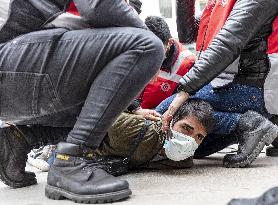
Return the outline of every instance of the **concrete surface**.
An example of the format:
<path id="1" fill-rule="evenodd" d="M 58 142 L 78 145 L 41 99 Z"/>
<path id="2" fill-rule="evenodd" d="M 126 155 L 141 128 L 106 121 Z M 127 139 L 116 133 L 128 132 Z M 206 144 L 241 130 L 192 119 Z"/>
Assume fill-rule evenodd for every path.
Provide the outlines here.
<path id="1" fill-rule="evenodd" d="M 133 194 L 129 199 L 113 204 L 124 205 L 147 205 L 151 204 L 168 205 L 182 204 L 187 205 L 225 205 L 231 198 L 244 197 L 254 197 L 260 194 L 266 190 L 274 186 L 278 186 L 277 174 L 278 172 L 278 158 L 266 157 L 263 152 L 250 168 L 238 169 L 228 169 L 222 167 L 222 159 L 225 153 L 230 149 L 224 152 L 215 154 L 208 158 L 194 161 L 194 168 L 182 170 L 158 171 L 145 171 L 135 172 L 123 177 L 129 181 Z M 60 201 L 55 201 L 47 199 L 44 195 L 44 188 L 46 184 L 47 173 L 42 173 L 35 169 L 39 184 L 28 188 L 16 189 L 11 189 L 0 182 L 0 205 L 74 205 L 74 203 L 66 200 Z M 28 167 L 29 170 L 33 168 Z"/>

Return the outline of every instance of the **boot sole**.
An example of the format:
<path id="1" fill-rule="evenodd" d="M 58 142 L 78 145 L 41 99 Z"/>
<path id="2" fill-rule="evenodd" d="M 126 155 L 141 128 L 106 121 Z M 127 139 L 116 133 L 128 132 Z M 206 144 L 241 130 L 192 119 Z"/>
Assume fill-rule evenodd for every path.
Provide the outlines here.
<path id="1" fill-rule="evenodd" d="M 228 162 L 224 162 L 224 167 L 229 168 L 243 168 L 249 166 L 259 155 L 265 146 L 269 146 L 274 140 L 277 136 L 278 132 L 278 128 L 273 128 L 269 130 L 268 131 L 268 132 L 261 140 L 251 154 L 248 155 L 246 160 L 243 161 L 238 163 L 232 164 L 231 164 Z M 277 134 L 272 134 L 274 132 Z"/>
<path id="2" fill-rule="evenodd" d="M 30 180 L 22 182 L 16 182 L 13 180 L 12 180 L 7 176 L 4 168 L 3 165 L 5 162 L 1 154 L 1 151 L 0 152 L 0 180 L 5 184 L 13 188 L 19 188 L 29 186 L 36 184 L 37 184 L 37 181 L 34 177 L 34 180 Z M 4 146 L 4 140 L 8 140 L 8 144 L 11 145 L 11 143 L 7 138 L 5 134 L 3 134 L 3 136 L 0 136 L 1 137 L 2 137 L 2 140 L 0 138 L 0 147 L 3 149 Z M 17 128 L 11 125 L 11 129 L 15 129 Z M 10 146 L 9 149 L 13 150 L 12 146 Z M 4 129 L 6 128 L 1 128 Z M 2 149 L 2 153 L 3 151 Z"/>
<path id="3" fill-rule="evenodd" d="M 45 189 L 45 193 L 46 197 L 47 197 L 54 200 L 59 200 L 68 199 L 73 201 L 77 203 L 92 204 L 104 203 L 108 203 L 121 200 L 129 197 L 132 193 L 130 189 L 127 189 L 115 192 L 107 193 L 103 194 L 87 195 L 80 195 L 73 193 L 70 192 L 63 189 L 47 185 Z"/>

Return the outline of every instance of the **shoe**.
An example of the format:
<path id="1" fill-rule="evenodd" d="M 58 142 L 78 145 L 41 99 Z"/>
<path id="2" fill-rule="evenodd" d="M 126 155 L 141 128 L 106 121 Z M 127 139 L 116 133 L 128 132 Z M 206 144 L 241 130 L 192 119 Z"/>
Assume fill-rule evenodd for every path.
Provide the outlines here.
<path id="1" fill-rule="evenodd" d="M 19 188 L 28 186 L 33 185 L 37 183 L 36 177 L 34 173 L 25 171 L 26 163 L 27 159 L 27 155 L 34 147 L 43 146 L 47 144 L 57 144 L 60 140 L 65 138 L 70 129 L 71 128 L 56 128 L 40 126 L 13 125 L 0 121 L 1 124 L 0 133 L 0 180 L 7 185 L 14 188 Z"/>
<path id="2" fill-rule="evenodd" d="M 262 195 L 260 197 L 247 199 L 233 199 L 227 204 L 230 205 L 277 205 L 278 203 L 278 187 L 273 187 L 275 188 L 272 188 L 267 191 Z"/>
<path id="3" fill-rule="evenodd" d="M 225 155 L 223 162 L 224 166 L 228 168 L 236 168 L 249 166 L 257 157 L 263 149 L 265 145 L 270 145 L 277 136 L 278 132 L 278 127 L 268 120 L 259 114 L 253 111 L 248 111 L 241 116 L 239 123 L 236 129 L 236 134 L 239 142 L 237 154 L 229 154 Z"/>
<path id="4" fill-rule="evenodd" d="M 26 137 L 17 126 L 11 125 L 7 127 L 0 128 L 0 148 L 1 146 L 0 153 L 0 178 L 2 182 L 9 186 L 14 188 L 18 188 L 32 185 L 37 183 L 35 176 L 35 174 L 30 172 L 26 172 L 25 169 L 27 159 L 27 155 L 31 148 L 28 142 Z"/>
<path id="5" fill-rule="evenodd" d="M 44 172 L 47 172 L 49 169 L 50 165 L 48 162 L 48 161 L 51 156 L 52 152 L 55 148 L 55 145 L 46 145 L 48 146 L 43 146 L 38 149 L 34 149 L 28 154 L 28 158 L 27 162 L 34 167 Z"/>
<path id="6" fill-rule="evenodd" d="M 57 154 L 54 163 L 50 168 L 47 180 L 47 185 L 45 190 L 45 194 L 48 198 L 56 200 L 67 199 L 80 203 L 104 203 L 116 201 L 129 197 L 131 193 L 128 182 L 117 178 L 107 173 L 97 161 L 91 153 L 90 149 L 84 146 L 67 143 L 59 143 L 57 147 Z"/>

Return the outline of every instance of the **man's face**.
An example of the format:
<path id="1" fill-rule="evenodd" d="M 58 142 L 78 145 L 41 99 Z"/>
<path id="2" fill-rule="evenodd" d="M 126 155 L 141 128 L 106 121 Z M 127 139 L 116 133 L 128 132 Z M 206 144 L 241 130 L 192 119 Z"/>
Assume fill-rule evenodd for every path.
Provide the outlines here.
<path id="1" fill-rule="evenodd" d="M 176 122 L 173 127 L 173 130 L 184 134 L 190 136 L 195 139 L 195 140 L 197 144 L 201 144 L 201 143 L 206 135 L 207 135 L 207 132 L 204 126 L 200 123 L 196 117 L 192 116 L 186 116 L 186 117 Z"/>

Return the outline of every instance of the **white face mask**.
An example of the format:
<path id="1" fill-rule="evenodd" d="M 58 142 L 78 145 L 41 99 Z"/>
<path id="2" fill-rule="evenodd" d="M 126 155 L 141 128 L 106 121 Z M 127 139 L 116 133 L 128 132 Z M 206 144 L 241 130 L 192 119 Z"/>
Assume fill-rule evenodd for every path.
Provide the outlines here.
<path id="1" fill-rule="evenodd" d="M 170 159 L 174 161 L 180 161 L 188 158 L 189 157 L 193 156 L 195 152 L 199 145 L 196 143 L 195 139 L 189 136 L 173 130 L 172 128 L 172 124 L 171 122 L 170 129 L 170 133 L 172 136 L 172 138 L 168 140 L 165 140 L 164 146 L 166 156 Z"/>

